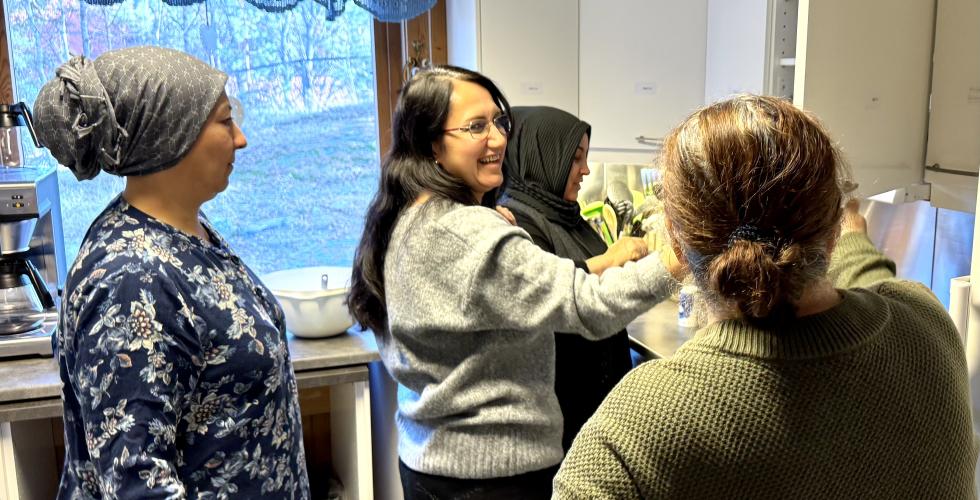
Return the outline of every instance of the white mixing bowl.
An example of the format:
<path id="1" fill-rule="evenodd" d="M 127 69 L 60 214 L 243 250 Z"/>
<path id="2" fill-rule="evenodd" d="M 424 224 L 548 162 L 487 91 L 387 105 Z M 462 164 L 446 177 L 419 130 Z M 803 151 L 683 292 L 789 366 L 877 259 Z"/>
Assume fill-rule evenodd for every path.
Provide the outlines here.
<path id="1" fill-rule="evenodd" d="M 260 277 L 264 283 L 278 299 L 284 310 L 287 329 L 297 337 L 312 338 L 321 338 L 334 336 L 343 333 L 354 324 L 344 301 L 349 288 L 351 268 L 319 266 L 284 270 L 270 273 Z"/>

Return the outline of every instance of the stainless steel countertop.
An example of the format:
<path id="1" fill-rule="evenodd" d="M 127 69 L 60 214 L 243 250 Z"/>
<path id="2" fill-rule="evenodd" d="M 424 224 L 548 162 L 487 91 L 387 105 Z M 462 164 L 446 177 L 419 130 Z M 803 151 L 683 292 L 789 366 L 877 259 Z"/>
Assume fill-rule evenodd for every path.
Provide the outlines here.
<path id="1" fill-rule="evenodd" d="M 698 328 L 692 327 L 682 327 L 678 325 L 678 303 L 669 299 L 660 303 L 649 311 L 641 315 L 628 325 L 627 329 L 633 349 L 646 358 L 670 358 L 684 342 L 693 337 Z"/>
<path id="2" fill-rule="evenodd" d="M 300 385 L 309 386 L 317 384 L 325 371 L 356 366 L 363 366 L 380 359 L 373 334 L 369 331 L 361 332 L 351 329 L 346 334 L 326 339 L 299 339 L 290 335 L 288 344 L 294 369 L 298 379 L 305 382 Z M 56 405 L 60 409 L 60 392 L 61 384 L 57 362 L 52 358 L 34 358 L 0 360 L 0 414 L 7 408 L 10 415 L 31 416 L 31 407 L 52 406 L 45 411 L 54 414 Z M 693 336 L 696 329 L 681 327 L 677 324 L 677 303 L 667 299 L 634 320 L 627 328 L 633 347 L 647 358 L 664 358 L 672 356 L 682 344 Z M 47 415 L 39 410 L 35 412 L 38 417 Z M 14 410 L 21 406 L 26 408 L 19 413 Z"/>
<path id="3" fill-rule="evenodd" d="M 364 365 L 380 359 L 372 332 L 358 332 L 352 328 L 346 334 L 324 339 L 299 339 L 289 335 L 288 345 L 294 369 L 298 377 L 302 372 L 306 372 L 355 365 Z M 0 405 L 21 401 L 54 398 L 60 398 L 61 381 L 57 362 L 52 358 L 39 358 L 35 357 L 0 361 Z"/>

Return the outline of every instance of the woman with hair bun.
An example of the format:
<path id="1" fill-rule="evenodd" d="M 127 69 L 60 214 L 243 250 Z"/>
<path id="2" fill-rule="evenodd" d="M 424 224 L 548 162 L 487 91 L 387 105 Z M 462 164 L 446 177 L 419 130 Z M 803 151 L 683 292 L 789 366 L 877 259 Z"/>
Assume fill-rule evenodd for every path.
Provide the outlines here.
<path id="1" fill-rule="evenodd" d="M 962 345 L 951 320 L 933 294 L 921 284 L 895 279 L 895 265 L 871 245 L 855 201 L 844 203 L 844 170 L 838 151 L 815 118 L 778 98 L 744 95 L 706 107 L 692 115 L 666 138 L 661 160 L 664 171 L 665 212 L 677 257 L 685 261 L 706 302 L 707 324 L 669 360 L 648 362 L 630 373 L 609 396 L 576 439 L 555 480 L 556 498 L 974 498 L 974 470 L 977 454 L 971 422 L 967 373 Z"/>

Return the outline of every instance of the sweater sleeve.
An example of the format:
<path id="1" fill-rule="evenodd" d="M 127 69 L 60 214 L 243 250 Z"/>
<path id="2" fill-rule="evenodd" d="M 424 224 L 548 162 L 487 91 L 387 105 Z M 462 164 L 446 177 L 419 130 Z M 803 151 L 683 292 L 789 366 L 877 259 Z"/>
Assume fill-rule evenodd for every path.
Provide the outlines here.
<path id="1" fill-rule="evenodd" d="M 473 329 L 485 329 L 491 324 L 495 329 L 518 330 L 533 330 L 540 329 L 576 333 L 595 339 L 607 337 L 624 328 L 628 322 L 668 296 L 673 281 L 657 254 L 607 270 L 599 277 L 577 268 L 572 260 L 560 258 L 541 249 L 529 240 L 526 233 L 505 223 L 502 218 L 487 215 L 483 207 L 471 207 L 460 210 L 460 219 L 450 226 L 443 226 L 457 238 L 455 262 L 460 265 L 462 314 Z"/>
<path id="2" fill-rule="evenodd" d="M 832 255 L 828 275 L 838 288 L 863 288 L 882 280 L 895 278 L 896 264 L 877 250 L 865 234 L 856 232 L 842 234 Z"/>

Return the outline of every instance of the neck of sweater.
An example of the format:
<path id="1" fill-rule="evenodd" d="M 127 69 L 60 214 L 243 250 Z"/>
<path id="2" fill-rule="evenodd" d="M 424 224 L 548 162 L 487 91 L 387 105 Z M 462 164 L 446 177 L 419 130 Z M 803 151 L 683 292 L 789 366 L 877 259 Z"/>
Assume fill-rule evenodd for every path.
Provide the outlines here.
<path id="1" fill-rule="evenodd" d="M 736 354 L 769 359 L 797 359 L 816 358 L 834 354 L 860 345 L 877 335 L 890 317 L 881 298 L 861 289 L 839 290 L 842 298 L 839 304 L 821 313 L 801 317 L 772 329 L 756 328 L 736 319 L 730 319 L 714 322 L 698 332 L 691 342 L 691 346 L 702 346 Z"/>

